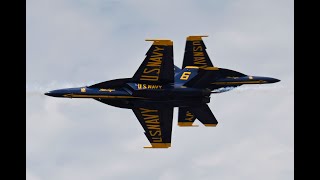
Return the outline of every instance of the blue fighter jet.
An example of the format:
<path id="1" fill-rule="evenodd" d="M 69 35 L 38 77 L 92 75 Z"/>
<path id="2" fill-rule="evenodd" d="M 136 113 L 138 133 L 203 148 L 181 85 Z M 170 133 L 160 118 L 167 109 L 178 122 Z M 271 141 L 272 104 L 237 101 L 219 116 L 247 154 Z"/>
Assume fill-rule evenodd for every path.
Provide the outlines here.
<path id="1" fill-rule="evenodd" d="M 178 126 L 185 127 L 193 126 L 194 121 L 197 119 L 207 127 L 215 127 L 218 123 L 215 117 L 208 106 L 211 94 L 224 92 L 245 84 L 263 84 L 279 82 L 280 80 L 274 78 L 248 75 L 232 70 L 217 67 L 213 65 L 206 51 L 206 46 L 201 38 L 206 36 L 188 36 L 187 38 L 182 68 L 182 70 L 173 64 L 173 41 L 165 39 L 146 39 L 154 43 L 147 52 L 144 60 L 132 78 L 117 79 L 103 82 L 89 86 L 74 88 L 62 89 L 50 91 L 44 94 L 53 97 L 76 98 L 91 98 L 109 105 L 121 108 L 131 109 L 137 117 L 145 132 L 144 132 L 151 145 L 149 148 L 166 148 L 171 147 L 173 112 L 174 107 L 179 107 L 178 122 Z"/>

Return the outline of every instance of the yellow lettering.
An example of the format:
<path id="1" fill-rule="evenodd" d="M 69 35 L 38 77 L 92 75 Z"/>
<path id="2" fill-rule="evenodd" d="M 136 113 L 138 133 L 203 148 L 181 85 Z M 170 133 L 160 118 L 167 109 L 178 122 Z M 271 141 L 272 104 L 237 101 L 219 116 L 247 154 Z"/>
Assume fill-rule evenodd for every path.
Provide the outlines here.
<path id="1" fill-rule="evenodd" d="M 204 62 L 194 62 L 194 64 L 203 65 L 207 64 Z"/>
<path id="2" fill-rule="evenodd" d="M 164 54 L 159 52 L 153 51 L 153 55 L 150 56 L 153 57 L 162 57 L 163 55 Z"/>
<path id="3" fill-rule="evenodd" d="M 163 142 L 161 137 L 155 138 L 156 137 L 152 137 L 153 141 L 153 142 L 157 143 L 158 142 Z"/>
<path id="4" fill-rule="evenodd" d="M 157 113 L 158 111 L 159 110 L 155 110 L 143 108 L 139 108 L 142 114 L 148 113 L 152 112 L 150 113 Z"/>
<path id="5" fill-rule="evenodd" d="M 160 67 L 162 63 L 162 61 L 163 53 L 159 52 L 160 51 L 164 50 L 164 48 L 162 48 L 155 46 L 155 48 L 152 53 L 151 58 L 150 56 L 148 63 L 147 61 L 146 67 Z M 161 71 L 160 68 L 145 68 L 140 78 L 140 80 L 153 81 L 158 81 L 159 79 L 159 75 Z"/>
<path id="6" fill-rule="evenodd" d="M 159 124 L 160 122 L 159 123 L 159 118 L 155 118 L 157 119 L 146 120 L 145 118 L 145 122 L 148 124 Z"/>
<path id="7" fill-rule="evenodd" d="M 189 76 L 190 76 L 191 72 L 185 72 L 181 75 L 180 79 L 183 80 L 188 80 Z"/>
<path id="8" fill-rule="evenodd" d="M 145 120 L 156 119 L 160 118 L 159 117 L 158 115 L 146 114 L 142 114 L 142 116 L 143 116 Z"/>
<path id="9" fill-rule="evenodd" d="M 193 41 L 193 45 L 196 46 L 194 45 L 201 46 L 201 42 L 199 41 Z"/>
<path id="10" fill-rule="evenodd" d="M 190 121 L 192 121 L 194 116 L 193 115 L 193 114 L 188 111 L 186 112 L 186 116 L 185 120 Z"/>
<path id="11" fill-rule="evenodd" d="M 197 62 L 205 62 L 205 57 L 194 57 L 194 61 Z"/>
<path id="12" fill-rule="evenodd" d="M 160 129 L 160 125 L 147 124 L 148 129 L 150 129 L 151 131 L 151 129 L 155 130 L 159 130 Z"/>
<path id="13" fill-rule="evenodd" d="M 149 70 L 147 69 L 149 68 L 145 68 L 143 72 L 145 74 L 152 73 L 150 72 L 158 71 L 155 73 L 159 74 L 160 73 L 160 69 L 156 68 Z"/>
<path id="14" fill-rule="evenodd" d="M 137 85 L 138 89 L 161 89 L 162 87 L 162 85 L 157 85 L 143 84 L 138 83 Z"/>
<path id="15" fill-rule="evenodd" d="M 139 109 L 141 112 L 141 114 L 145 122 L 146 126 L 148 130 L 147 132 L 149 133 L 151 137 L 153 142 L 162 142 L 161 133 L 161 129 L 159 119 L 158 110 L 142 108 L 139 108 Z M 143 84 L 141 85 L 145 85 L 149 88 L 158 85 L 151 85 Z"/>
<path id="16" fill-rule="evenodd" d="M 209 67 L 208 66 L 206 62 L 206 60 L 204 56 L 204 52 L 203 52 L 204 50 L 202 46 L 201 45 L 201 41 L 193 41 L 193 46 L 194 44 L 193 50 L 194 60 L 194 64 L 201 68 Z"/>
<path id="17" fill-rule="evenodd" d="M 203 68 L 206 67 L 207 67 L 207 63 L 206 62 L 205 57 L 194 57 L 194 64 L 197 65 L 203 65 L 199 67 Z"/>
<path id="18" fill-rule="evenodd" d="M 152 76 L 142 75 L 140 78 L 140 80 L 153 81 L 158 81 L 159 77 L 157 76 Z"/>
<path id="19" fill-rule="evenodd" d="M 162 61 L 162 57 L 153 58 L 151 57 L 148 62 L 146 66 L 153 67 L 157 67 L 161 66 Z"/>
<path id="20" fill-rule="evenodd" d="M 194 54 L 194 56 L 204 56 L 204 53 L 202 52 L 193 52 Z"/>
<path id="21" fill-rule="evenodd" d="M 150 135 L 153 136 L 161 136 L 161 130 L 157 130 L 157 131 L 152 132 L 154 131 L 149 131 Z"/>
<path id="22" fill-rule="evenodd" d="M 164 49 L 165 48 L 161 48 L 157 46 L 155 46 L 155 50 L 153 51 L 163 51 Z"/>
<path id="23" fill-rule="evenodd" d="M 194 46 L 193 49 L 193 51 L 203 51 L 202 46 Z"/>

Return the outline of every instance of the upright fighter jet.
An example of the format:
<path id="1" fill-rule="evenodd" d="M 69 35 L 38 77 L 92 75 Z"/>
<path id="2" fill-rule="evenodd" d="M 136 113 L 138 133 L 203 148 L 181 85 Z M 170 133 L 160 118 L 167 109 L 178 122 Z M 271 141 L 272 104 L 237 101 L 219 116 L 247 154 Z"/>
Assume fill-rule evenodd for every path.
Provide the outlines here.
<path id="1" fill-rule="evenodd" d="M 187 38 L 182 68 L 182 70 L 173 64 L 173 41 L 164 39 L 147 39 L 146 41 L 154 42 L 148 51 L 144 60 L 132 78 L 117 79 L 103 82 L 89 86 L 55 90 L 45 93 L 45 95 L 56 97 L 75 98 L 91 98 L 103 103 L 120 108 L 132 109 L 138 119 L 144 130 L 147 138 L 152 145 L 145 148 L 167 148 L 171 146 L 173 111 L 174 107 L 179 107 L 178 125 L 182 127 L 193 126 L 193 122 L 197 119 L 207 127 L 215 127 L 218 123 L 216 119 L 207 104 L 210 102 L 210 95 L 213 93 L 219 93 L 227 91 L 244 84 L 259 84 L 274 83 L 280 80 L 268 77 L 252 76 L 228 69 L 214 67 L 206 51 L 206 46 L 201 38 L 206 36 L 189 36 Z"/>

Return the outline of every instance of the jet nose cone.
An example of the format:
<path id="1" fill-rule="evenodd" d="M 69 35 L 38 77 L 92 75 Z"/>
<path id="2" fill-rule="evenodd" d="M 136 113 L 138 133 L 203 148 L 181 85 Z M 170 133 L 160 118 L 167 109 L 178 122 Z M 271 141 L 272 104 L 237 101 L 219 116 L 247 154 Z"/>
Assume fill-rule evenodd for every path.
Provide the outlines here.
<path id="1" fill-rule="evenodd" d="M 62 89 L 63 90 L 55 90 L 44 93 L 45 95 L 53 97 L 63 97 L 63 96 L 66 92 L 66 91 Z"/>
<path id="2" fill-rule="evenodd" d="M 281 81 L 278 79 L 274 78 L 270 78 L 270 82 L 269 80 L 270 83 L 275 83 Z"/>
<path id="3" fill-rule="evenodd" d="M 44 95 L 51 96 L 52 96 L 52 94 L 49 90 L 49 92 L 44 93 Z"/>

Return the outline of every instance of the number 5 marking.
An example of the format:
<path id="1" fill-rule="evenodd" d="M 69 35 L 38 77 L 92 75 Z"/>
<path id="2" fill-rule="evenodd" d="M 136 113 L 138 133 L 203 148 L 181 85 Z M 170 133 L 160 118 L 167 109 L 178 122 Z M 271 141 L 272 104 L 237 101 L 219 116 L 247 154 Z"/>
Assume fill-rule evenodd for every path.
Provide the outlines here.
<path id="1" fill-rule="evenodd" d="M 190 76 L 191 72 L 185 72 L 181 75 L 180 80 L 188 80 L 189 76 Z"/>

